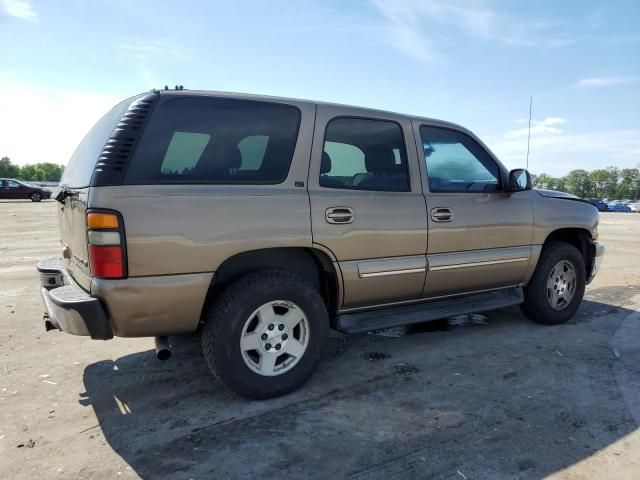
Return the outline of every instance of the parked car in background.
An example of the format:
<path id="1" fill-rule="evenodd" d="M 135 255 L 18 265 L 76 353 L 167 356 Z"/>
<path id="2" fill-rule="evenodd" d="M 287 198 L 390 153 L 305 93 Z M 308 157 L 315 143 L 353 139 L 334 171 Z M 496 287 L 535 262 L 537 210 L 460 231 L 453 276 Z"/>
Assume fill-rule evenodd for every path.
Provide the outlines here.
<path id="1" fill-rule="evenodd" d="M 613 212 L 622 212 L 626 213 L 631 212 L 631 211 L 630 207 L 623 202 L 621 201 L 616 201 L 608 204 L 608 211 Z"/>
<path id="2" fill-rule="evenodd" d="M 29 199 L 33 202 L 38 202 L 42 200 L 51 198 L 52 192 L 49 188 L 34 185 L 26 182 L 13 179 L 8 179 L 2 178 L 0 181 L 0 199 Z"/>
<path id="3" fill-rule="evenodd" d="M 631 211 L 632 212 L 636 213 L 640 213 L 640 201 L 636 202 L 629 203 L 628 205 L 627 205 Z"/>
<path id="4" fill-rule="evenodd" d="M 608 211 L 608 205 L 603 200 L 596 198 L 591 198 L 589 199 L 585 199 L 585 200 L 593 205 L 601 212 Z"/>

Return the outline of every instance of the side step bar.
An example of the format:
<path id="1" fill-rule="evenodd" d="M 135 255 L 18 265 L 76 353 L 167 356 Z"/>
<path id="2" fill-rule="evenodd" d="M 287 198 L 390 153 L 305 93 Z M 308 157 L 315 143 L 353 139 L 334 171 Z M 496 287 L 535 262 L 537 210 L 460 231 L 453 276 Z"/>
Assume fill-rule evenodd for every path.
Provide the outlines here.
<path id="1" fill-rule="evenodd" d="M 475 313 L 518 305 L 524 301 L 524 295 L 521 287 L 513 288 L 429 301 L 415 304 L 391 307 L 370 311 L 339 314 L 335 320 L 335 326 L 337 330 L 346 333 L 356 333 L 418 323 L 445 318 L 457 315 Z"/>

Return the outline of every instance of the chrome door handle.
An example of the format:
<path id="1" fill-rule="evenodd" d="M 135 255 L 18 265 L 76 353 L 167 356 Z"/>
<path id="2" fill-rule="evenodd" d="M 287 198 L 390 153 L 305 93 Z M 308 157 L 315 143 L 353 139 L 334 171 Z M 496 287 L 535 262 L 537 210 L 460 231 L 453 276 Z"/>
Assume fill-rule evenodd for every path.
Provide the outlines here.
<path id="1" fill-rule="evenodd" d="M 332 207 L 325 210 L 325 218 L 328 223 L 337 224 L 348 224 L 354 222 L 354 213 L 352 209 L 348 207 Z"/>
<path id="2" fill-rule="evenodd" d="M 431 210 L 431 219 L 436 222 L 449 222 L 453 220 L 453 214 L 451 208 L 440 207 L 436 207 Z"/>

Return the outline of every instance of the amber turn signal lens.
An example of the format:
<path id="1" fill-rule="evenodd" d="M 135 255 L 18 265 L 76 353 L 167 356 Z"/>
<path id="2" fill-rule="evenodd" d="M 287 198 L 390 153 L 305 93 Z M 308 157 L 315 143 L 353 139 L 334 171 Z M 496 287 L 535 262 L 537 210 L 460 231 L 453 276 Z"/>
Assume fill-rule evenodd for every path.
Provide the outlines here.
<path id="1" fill-rule="evenodd" d="M 87 218 L 87 225 L 89 228 L 102 229 L 114 229 L 119 227 L 119 224 L 117 215 L 110 213 L 88 213 Z"/>

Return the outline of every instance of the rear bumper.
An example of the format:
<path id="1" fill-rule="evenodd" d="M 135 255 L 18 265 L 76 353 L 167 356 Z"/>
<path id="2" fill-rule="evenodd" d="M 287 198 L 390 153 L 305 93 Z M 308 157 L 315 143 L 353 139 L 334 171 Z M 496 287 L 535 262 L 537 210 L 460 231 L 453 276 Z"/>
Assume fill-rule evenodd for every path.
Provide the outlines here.
<path id="1" fill-rule="evenodd" d="M 46 330 L 57 329 L 67 333 L 83 336 L 89 336 L 93 339 L 113 339 L 113 333 L 109 319 L 103 306 L 99 299 L 93 297 L 79 286 L 65 270 L 61 259 L 50 259 L 39 262 L 37 269 L 39 273 L 41 282 L 41 292 L 46 312 L 44 318 Z"/>
<path id="2" fill-rule="evenodd" d="M 47 329 L 57 329 L 71 334 L 89 336 L 94 339 L 110 339 L 114 336 L 131 337 L 163 336 L 196 331 L 200 321 L 203 304 L 212 281 L 213 273 L 171 275 L 108 280 L 92 277 L 90 293 L 86 291 L 66 272 L 62 259 L 52 259 L 40 262 L 38 266 L 41 282 L 41 292 L 46 311 L 44 320 Z"/>
<path id="3" fill-rule="evenodd" d="M 594 278 L 599 270 L 604 256 L 605 249 L 604 245 L 600 244 L 596 242 L 592 242 L 592 254 L 593 256 L 591 264 L 591 270 L 588 275 L 587 280 L 587 284 L 591 283 Z"/>

